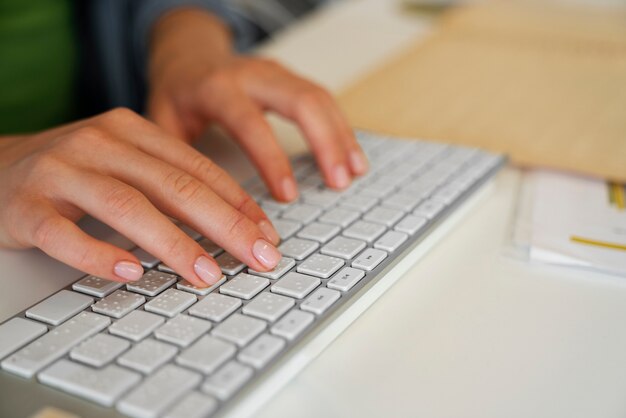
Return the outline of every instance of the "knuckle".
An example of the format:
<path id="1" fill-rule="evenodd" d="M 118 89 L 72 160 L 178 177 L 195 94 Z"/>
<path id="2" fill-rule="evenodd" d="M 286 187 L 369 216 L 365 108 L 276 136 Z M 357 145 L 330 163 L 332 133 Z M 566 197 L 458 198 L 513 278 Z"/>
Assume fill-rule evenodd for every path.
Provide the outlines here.
<path id="1" fill-rule="evenodd" d="M 108 141 L 109 137 L 105 131 L 96 126 L 91 125 L 79 128 L 61 139 L 62 145 L 66 148 L 73 151 L 87 147 L 100 147 Z"/>
<path id="2" fill-rule="evenodd" d="M 204 80 L 201 87 L 202 91 L 208 94 L 212 92 L 222 90 L 231 87 L 233 83 L 233 79 L 231 74 L 227 71 L 220 70 L 216 70 L 207 76 Z"/>
<path id="3" fill-rule="evenodd" d="M 32 244 L 43 249 L 49 249 L 56 240 L 55 239 L 61 227 L 61 219 L 53 216 L 47 216 L 38 221 L 33 227 L 32 234 Z"/>
<path id="4" fill-rule="evenodd" d="M 320 89 L 312 87 L 310 87 L 301 90 L 297 95 L 295 101 L 295 108 L 297 114 L 302 115 L 307 113 L 314 109 L 322 106 L 326 99 L 324 91 Z"/>
<path id="5" fill-rule="evenodd" d="M 102 116 L 105 122 L 120 123 L 128 123 L 137 121 L 142 119 L 137 113 L 130 109 L 125 107 L 118 107 L 105 112 Z"/>
<path id="6" fill-rule="evenodd" d="M 166 240 L 163 244 L 163 249 L 168 256 L 172 258 L 178 258 L 182 255 L 186 255 L 192 253 L 189 251 L 187 246 L 189 238 L 185 235 L 181 233 L 171 237 Z"/>
<path id="7" fill-rule="evenodd" d="M 208 183 L 219 183 L 224 175 L 223 171 L 211 160 L 203 155 L 197 154 L 191 162 L 191 166 L 193 170 L 193 172 L 198 173 L 201 177 L 206 179 Z"/>
<path id="8" fill-rule="evenodd" d="M 201 182 L 192 176 L 186 173 L 177 171 L 174 171 L 167 175 L 164 184 L 172 192 L 174 200 L 182 204 L 187 204 L 197 200 L 205 189 Z"/>
<path id="9" fill-rule="evenodd" d="M 243 213 L 249 208 L 255 204 L 251 197 L 246 193 L 242 192 L 235 207 L 235 209 L 239 212 Z"/>
<path id="10" fill-rule="evenodd" d="M 142 206 L 146 203 L 146 198 L 139 192 L 130 187 L 122 186 L 114 187 L 114 188 L 104 195 L 104 202 L 109 213 L 114 217 L 120 219 L 126 219 L 138 215 L 141 211 Z"/>
<path id="11" fill-rule="evenodd" d="M 239 212 L 235 212 L 232 217 L 227 224 L 228 226 L 228 232 L 227 236 L 240 236 L 239 231 L 245 228 L 245 224 L 246 218 L 243 214 Z"/>

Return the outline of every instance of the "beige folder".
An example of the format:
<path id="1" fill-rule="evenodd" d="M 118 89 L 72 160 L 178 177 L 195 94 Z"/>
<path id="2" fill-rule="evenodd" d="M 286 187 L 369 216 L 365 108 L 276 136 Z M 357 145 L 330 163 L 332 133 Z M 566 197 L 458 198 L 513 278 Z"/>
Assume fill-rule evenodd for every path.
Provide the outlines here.
<path id="1" fill-rule="evenodd" d="M 426 40 L 419 40 L 400 56 L 346 90 L 339 99 L 354 126 L 401 136 L 436 139 L 452 143 L 471 145 L 507 153 L 518 165 L 551 167 L 583 173 L 619 181 L 626 181 L 626 12 L 575 8 L 524 2 L 501 2 L 469 6 L 454 10 L 444 17 L 439 29 Z"/>

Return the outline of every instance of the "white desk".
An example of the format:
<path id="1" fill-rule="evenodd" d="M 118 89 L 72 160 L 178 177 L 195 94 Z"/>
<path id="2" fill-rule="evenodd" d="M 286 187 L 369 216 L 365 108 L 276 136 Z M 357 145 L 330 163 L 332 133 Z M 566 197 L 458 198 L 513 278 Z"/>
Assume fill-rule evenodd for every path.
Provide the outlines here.
<path id="1" fill-rule="evenodd" d="M 509 168 L 499 176 L 494 193 L 404 277 L 282 391 L 260 411 L 259 417 L 346 417 L 417 416 L 424 417 L 626 417 L 626 282 L 617 278 L 545 266 L 532 266 L 505 256 L 521 172 Z M 298 25 L 262 49 L 264 54 L 274 57 L 334 90 L 338 90 L 398 51 L 417 34 L 427 32 L 429 22 L 399 13 L 392 0 L 354 0 L 334 7 Z M 299 149 L 302 145 L 293 139 L 295 134 L 283 124 L 275 125 L 289 149 Z"/>

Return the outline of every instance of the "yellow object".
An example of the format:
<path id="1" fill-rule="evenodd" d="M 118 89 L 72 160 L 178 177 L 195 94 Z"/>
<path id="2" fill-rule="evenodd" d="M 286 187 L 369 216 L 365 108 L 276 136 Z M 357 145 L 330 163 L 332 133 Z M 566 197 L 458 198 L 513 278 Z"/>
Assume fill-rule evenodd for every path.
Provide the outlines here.
<path id="1" fill-rule="evenodd" d="M 582 244 L 589 245 L 618 250 L 626 251 L 626 245 L 615 243 L 600 241 L 577 236 L 573 236 L 569 239 L 574 242 Z"/>

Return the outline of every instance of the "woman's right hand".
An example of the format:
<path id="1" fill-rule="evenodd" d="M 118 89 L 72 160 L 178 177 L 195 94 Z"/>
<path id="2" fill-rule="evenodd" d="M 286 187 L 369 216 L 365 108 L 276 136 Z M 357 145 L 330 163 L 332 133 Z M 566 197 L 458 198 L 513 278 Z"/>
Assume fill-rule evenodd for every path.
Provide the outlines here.
<path id="1" fill-rule="evenodd" d="M 134 281 L 141 277 L 143 270 L 137 258 L 127 251 L 87 235 L 74 223 L 86 213 L 109 225 L 161 260 L 194 285 L 202 287 L 213 284 L 221 277 L 220 268 L 212 257 L 173 223 L 167 216 L 175 218 L 197 230 L 253 269 L 267 272 L 276 266 L 281 256 L 275 246 L 280 239 L 265 213 L 228 174 L 206 157 L 182 141 L 170 136 L 155 125 L 127 109 L 116 109 L 98 116 L 37 134 L 0 139 L 0 246 L 11 248 L 37 247 L 56 259 L 90 274 L 116 281 Z"/>

